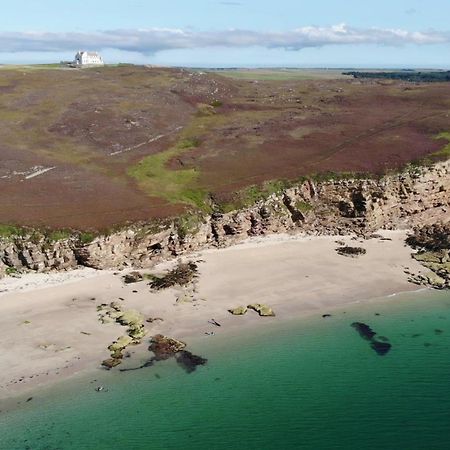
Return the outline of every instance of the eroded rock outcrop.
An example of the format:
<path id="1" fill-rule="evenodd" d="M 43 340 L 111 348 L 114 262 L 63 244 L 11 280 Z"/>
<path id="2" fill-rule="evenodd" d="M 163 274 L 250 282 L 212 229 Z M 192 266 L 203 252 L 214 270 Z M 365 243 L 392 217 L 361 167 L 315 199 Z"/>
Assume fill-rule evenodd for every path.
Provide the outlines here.
<path id="1" fill-rule="evenodd" d="M 90 242 L 83 242 L 76 236 L 55 243 L 35 233 L 0 239 L 0 274 L 5 274 L 10 269 L 38 271 L 61 270 L 74 268 L 79 265 L 102 269 L 113 268 L 149 268 L 162 261 L 203 248 L 228 246 L 252 236 L 264 235 L 281 232 L 337 235 L 348 233 L 367 235 L 380 228 L 389 229 L 409 228 L 450 218 L 450 160 L 427 167 L 416 168 L 377 179 L 339 179 L 316 182 L 307 180 L 278 194 L 274 194 L 250 207 L 228 213 L 216 213 L 200 218 L 192 229 L 181 228 L 178 219 L 157 226 L 136 225 L 106 236 L 98 236 Z"/>
<path id="2" fill-rule="evenodd" d="M 450 288 L 450 222 L 445 223 L 442 222 L 420 227 L 416 227 L 412 235 L 408 237 L 407 243 L 417 250 L 412 256 L 425 267 L 430 270 L 428 273 L 420 274 L 411 274 L 410 281 L 416 284 L 423 285 L 439 289 Z"/>

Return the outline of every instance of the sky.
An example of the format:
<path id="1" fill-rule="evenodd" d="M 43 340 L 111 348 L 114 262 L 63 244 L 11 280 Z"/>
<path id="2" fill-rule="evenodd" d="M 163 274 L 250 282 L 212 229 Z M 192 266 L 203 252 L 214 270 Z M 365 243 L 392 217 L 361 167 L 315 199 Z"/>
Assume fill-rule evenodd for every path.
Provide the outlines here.
<path id="1" fill-rule="evenodd" d="M 97 0 L 0 0 L 2 24 L 0 31 L 0 63 L 44 63 L 72 60 L 77 50 L 95 50 L 100 52 L 107 63 L 127 62 L 131 63 L 204 67 L 333 67 L 450 68 L 450 0 L 379 0 L 372 2 L 361 0 Z"/>

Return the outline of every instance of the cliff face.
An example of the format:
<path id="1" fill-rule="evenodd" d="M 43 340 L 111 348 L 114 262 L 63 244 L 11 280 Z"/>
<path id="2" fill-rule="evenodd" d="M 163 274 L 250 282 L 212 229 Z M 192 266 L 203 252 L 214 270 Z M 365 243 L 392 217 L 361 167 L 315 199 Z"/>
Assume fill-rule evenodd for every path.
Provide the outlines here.
<path id="1" fill-rule="evenodd" d="M 404 173 L 386 176 L 378 180 L 368 179 L 350 179 L 319 182 L 307 181 L 280 194 L 275 194 L 251 207 L 225 214 L 214 214 L 204 218 L 193 230 L 181 232 L 175 222 L 165 229 L 149 231 L 145 228 L 134 227 L 106 236 L 100 236 L 90 243 L 81 245 L 76 237 L 52 243 L 48 239 L 24 236 L 0 240 L 0 275 L 16 270 L 44 271 L 69 269 L 81 265 L 99 268 L 149 267 L 162 260 L 203 248 L 228 246 L 252 236 L 256 236 L 284 232 L 314 234 L 334 234 L 354 233 L 365 235 L 381 228 L 390 229 L 407 228 L 441 221 L 446 222 L 450 220 L 450 160 L 430 167 L 418 168 Z"/>

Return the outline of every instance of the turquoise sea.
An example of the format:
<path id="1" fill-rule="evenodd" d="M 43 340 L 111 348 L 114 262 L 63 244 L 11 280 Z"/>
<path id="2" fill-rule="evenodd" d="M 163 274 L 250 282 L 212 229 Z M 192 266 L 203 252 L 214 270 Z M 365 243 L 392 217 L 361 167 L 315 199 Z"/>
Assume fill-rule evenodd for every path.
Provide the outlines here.
<path id="1" fill-rule="evenodd" d="M 275 319 L 262 319 L 261 326 L 233 337 L 211 336 L 195 342 L 189 350 L 208 359 L 208 363 L 189 375 L 172 360 L 158 363 L 154 366 L 130 372 L 104 372 L 36 393 L 30 402 L 22 401 L 14 410 L 0 410 L 0 449 L 196 449 L 374 449 L 427 450 L 450 449 L 450 293 L 424 291 L 331 311 L 331 317 L 323 318 L 319 315 L 282 323 Z M 350 324 L 356 321 L 366 323 L 380 336 L 386 337 L 393 347 L 385 356 L 378 355 Z M 96 392 L 94 387 L 103 383 L 108 392 Z"/>

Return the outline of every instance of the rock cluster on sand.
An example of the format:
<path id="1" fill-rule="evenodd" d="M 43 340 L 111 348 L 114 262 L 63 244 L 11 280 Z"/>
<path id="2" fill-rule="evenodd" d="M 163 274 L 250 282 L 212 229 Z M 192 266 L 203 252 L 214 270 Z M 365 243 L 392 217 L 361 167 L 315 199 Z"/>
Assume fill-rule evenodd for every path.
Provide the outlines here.
<path id="1" fill-rule="evenodd" d="M 430 271 L 424 274 L 411 274 L 409 280 L 414 283 L 420 285 L 424 285 L 438 289 L 450 288 L 450 222 L 445 224 L 441 223 L 429 225 L 415 229 L 413 234 L 407 239 L 407 243 L 419 251 L 412 256 Z"/>
<path id="2" fill-rule="evenodd" d="M 254 311 L 258 313 L 260 317 L 261 316 L 264 317 L 275 316 L 273 309 L 268 306 L 263 304 L 255 303 L 256 304 L 251 304 L 245 307 L 246 306 L 240 306 L 236 308 L 229 309 L 228 311 L 233 315 L 242 315 L 246 314 L 249 309 Z"/>
<path id="3" fill-rule="evenodd" d="M 238 306 L 240 307 L 229 309 L 228 311 L 233 315 L 243 315 L 247 313 L 248 309 L 246 306 Z"/>
<path id="4" fill-rule="evenodd" d="M 123 352 L 127 346 L 138 344 L 146 334 L 144 323 L 145 317 L 137 311 L 132 309 L 128 310 L 122 310 L 121 304 L 117 302 L 111 302 L 109 306 L 104 304 L 97 308 L 100 312 L 100 320 L 102 323 L 115 322 L 123 326 L 127 326 L 127 334 L 120 337 L 107 348 L 111 351 L 111 358 L 104 360 L 101 364 L 107 368 L 111 368 L 120 364 L 123 357 Z"/>
<path id="5" fill-rule="evenodd" d="M 255 311 L 261 316 L 275 316 L 275 314 L 272 308 L 268 307 L 268 306 L 263 304 L 255 303 L 256 304 L 251 304 L 246 307 L 249 309 L 251 309 Z"/>

